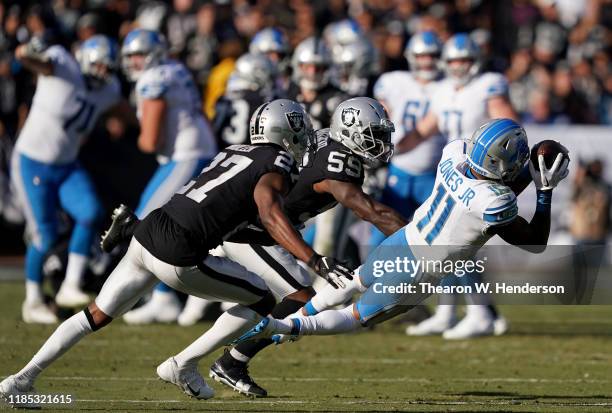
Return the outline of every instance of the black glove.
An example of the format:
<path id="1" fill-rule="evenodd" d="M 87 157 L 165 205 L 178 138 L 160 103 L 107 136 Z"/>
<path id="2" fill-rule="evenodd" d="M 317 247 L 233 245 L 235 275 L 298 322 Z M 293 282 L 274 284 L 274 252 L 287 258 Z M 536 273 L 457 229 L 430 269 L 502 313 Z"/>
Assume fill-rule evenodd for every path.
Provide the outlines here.
<path id="1" fill-rule="evenodd" d="M 323 278 L 335 288 L 344 288 L 346 285 L 344 281 L 341 277 L 351 280 L 353 279 L 352 271 L 342 265 L 336 260 L 334 258 L 322 256 L 315 253 L 311 258 L 308 263 L 309 266 L 314 269 L 317 274 Z"/>

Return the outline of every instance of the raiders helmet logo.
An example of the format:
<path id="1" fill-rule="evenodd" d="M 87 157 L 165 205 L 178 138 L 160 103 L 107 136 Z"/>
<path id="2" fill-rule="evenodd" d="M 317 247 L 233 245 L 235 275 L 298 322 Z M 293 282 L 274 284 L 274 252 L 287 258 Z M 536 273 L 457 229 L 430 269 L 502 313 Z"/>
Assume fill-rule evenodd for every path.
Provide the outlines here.
<path id="1" fill-rule="evenodd" d="M 303 114 L 295 111 L 293 111 L 285 114 L 288 121 L 290 127 L 294 132 L 298 132 L 302 131 L 305 125 L 304 126 L 304 121 Z"/>
<path id="2" fill-rule="evenodd" d="M 347 108 L 342 110 L 341 117 L 342 122 L 346 127 L 350 127 L 354 125 L 357 121 L 357 118 L 360 112 L 360 110 L 359 109 L 351 108 Z"/>

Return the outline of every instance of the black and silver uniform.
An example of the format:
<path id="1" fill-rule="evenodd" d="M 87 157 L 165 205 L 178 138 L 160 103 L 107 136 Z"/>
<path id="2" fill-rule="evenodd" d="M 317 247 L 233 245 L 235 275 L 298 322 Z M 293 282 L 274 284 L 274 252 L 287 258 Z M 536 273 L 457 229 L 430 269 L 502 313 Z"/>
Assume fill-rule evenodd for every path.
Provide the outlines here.
<path id="1" fill-rule="evenodd" d="M 279 173 L 286 178 L 286 186 L 289 190 L 292 185 L 292 177 L 298 173 L 293 158 L 280 147 L 273 145 L 233 145 L 221 151 L 196 179 L 191 181 L 175 194 L 165 205 L 149 214 L 136 229 L 134 236 L 146 249 L 159 259 L 176 266 L 186 266 L 197 265 L 208 253 L 225 239 L 248 224 L 257 223 L 258 209 L 253 196 L 254 190 L 260 178 L 267 173 Z"/>
<path id="2" fill-rule="evenodd" d="M 295 185 L 285 199 L 284 209 L 287 215 L 294 224 L 298 225 L 319 214 L 331 208 L 337 204 L 336 199 L 330 193 L 318 193 L 313 189 L 313 185 L 327 179 L 349 182 L 361 187 L 364 180 L 364 167 L 362 159 L 340 143 L 331 139 L 329 135 L 329 128 L 316 131 L 316 151 L 309 151 L 303 161 L 304 166 Z"/>
<path id="3" fill-rule="evenodd" d="M 317 95 L 313 101 L 309 102 L 305 102 L 298 85 L 291 83 L 287 92 L 288 98 L 296 101 L 303 105 L 310 116 L 315 130 L 320 129 L 330 124 L 332 115 L 337 106 L 342 102 L 350 98 L 350 96 L 332 84 L 328 84 L 321 89 L 317 91 Z"/>
<path id="4" fill-rule="evenodd" d="M 218 99 L 215 105 L 215 117 L 213 121 L 213 129 L 214 133 L 220 140 L 220 146 L 224 147 L 237 144 L 249 144 L 249 132 L 248 127 L 250 117 L 258 107 L 270 99 L 260 92 L 247 90 L 225 95 Z"/>

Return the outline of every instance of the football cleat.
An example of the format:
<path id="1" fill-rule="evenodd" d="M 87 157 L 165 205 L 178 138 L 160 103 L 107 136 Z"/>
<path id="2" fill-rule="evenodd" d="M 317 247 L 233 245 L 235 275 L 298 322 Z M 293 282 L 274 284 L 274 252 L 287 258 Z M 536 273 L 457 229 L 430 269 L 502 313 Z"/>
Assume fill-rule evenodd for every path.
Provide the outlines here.
<path id="1" fill-rule="evenodd" d="M 54 324 L 59 322 L 58 318 L 48 306 L 41 302 L 29 303 L 26 300 L 22 305 L 22 318 L 24 322 L 32 324 Z"/>
<path id="2" fill-rule="evenodd" d="M 135 227 L 139 221 L 135 214 L 125 205 L 121 204 L 119 207 L 115 208 L 112 214 L 112 222 L 110 227 L 102 236 L 100 246 L 103 251 L 109 253 L 113 251 L 115 247 L 122 242 L 130 239 L 134 231 Z"/>
<path id="3" fill-rule="evenodd" d="M 467 315 L 456 326 L 443 332 L 443 338 L 447 340 L 459 340 L 492 335 L 494 334 L 494 320 L 492 317 L 472 316 Z"/>
<path id="4" fill-rule="evenodd" d="M 174 357 L 171 357 L 157 367 L 157 374 L 161 380 L 174 384 L 190 396 L 199 399 L 208 399 L 214 397 L 214 390 L 210 387 L 207 384 L 195 366 L 182 369 L 180 369 Z"/>
<path id="5" fill-rule="evenodd" d="M 494 330 L 494 334 L 495 336 L 499 336 L 503 335 L 507 333 L 509 329 L 509 323 L 506 318 L 502 316 L 499 316 L 494 320 L 493 324 Z"/>
<path id="6" fill-rule="evenodd" d="M 88 304 L 91 300 L 89 296 L 84 292 L 75 284 L 63 282 L 55 298 L 56 304 L 61 307 L 70 308 L 82 307 Z"/>
<path id="7" fill-rule="evenodd" d="M 408 326 L 406 329 L 406 334 L 410 336 L 419 336 L 438 335 L 451 328 L 456 324 L 456 319 L 454 316 L 450 318 L 446 316 L 442 316 L 437 313 L 431 317 L 416 325 Z"/>
<path id="8" fill-rule="evenodd" d="M 123 317 L 124 322 L 131 325 L 143 325 L 155 323 L 171 323 L 176 322 L 181 312 L 181 303 L 174 292 L 166 292 L 154 291 L 150 300 L 142 306 L 126 313 Z"/>
<path id="9" fill-rule="evenodd" d="M 227 356 L 228 351 L 226 348 L 224 356 L 220 357 L 210 368 L 209 376 L 216 381 L 226 385 L 241 394 L 256 397 L 267 397 L 267 391 L 258 385 L 249 375 L 247 363 L 239 361 Z"/>
<path id="10" fill-rule="evenodd" d="M 237 344 L 250 339 L 257 338 L 267 338 L 271 337 L 273 332 L 267 328 L 271 320 L 267 317 L 262 319 L 259 323 L 239 337 L 230 344 Z"/>
<path id="11" fill-rule="evenodd" d="M 4 379 L 0 384 L 0 398 L 5 400 L 6 403 L 15 408 L 34 409 L 40 409 L 41 407 L 38 403 L 28 402 L 28 396 L 36 393 L 31 383 L 17 379 L 13 374 Z"/>

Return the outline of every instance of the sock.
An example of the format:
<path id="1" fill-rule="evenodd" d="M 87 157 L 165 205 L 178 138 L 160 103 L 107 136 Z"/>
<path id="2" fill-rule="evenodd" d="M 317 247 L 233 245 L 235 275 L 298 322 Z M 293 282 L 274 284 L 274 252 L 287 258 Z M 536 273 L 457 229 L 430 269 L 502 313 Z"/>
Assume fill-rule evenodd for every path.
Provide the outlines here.
<path id="1" fill-rule="evenodd" d="M 494 319 L 495 319 L 499 318 L 499 314 L 495 305 L 491 304 L 490 303 L 487 307 L 489 311 L 493 318 Z"/>
<path id="2" fill-rule="evenodd" d="M 210 329 L 182 351 L 174 357 L 179 367 L 180 368 L 197 365 L 198 361 L 218 348 L 225 345 L 240 336 L 253 327 L 261 320 L 261 316 L 254 311 L 242 305 L 236 305 L 221 315 Z"/>
<path id="3" fill-rule="evenodd" d="M 260 339 L 250 340 L 239 344 L 233 348 L 230 352 L 232 356 L 237 355 L 236 359 L 242 361 L 247 362 L 259 352 L 274 342 L 270 339 L 264 338 Z M 274 307 L 271 313 L 272 317 L 282 319 L 294 313 L 300 309 L 304 303 L 290 299 L 284 299 Z"/>
<path id="4" fill-rule="evenodd" d="M 28 280 L 26 280 L 26 302 L 31 304 L 36 303 L 40 303 L 44 302 L 44 298 L 42 290 L 42 284 L 39 282 Z"/>
<path id="5" fill-rule="evenodd" d="M 309 302 L 305 304 L 302 311 L 302 315 L 315 315 L 322 311 L 346 302 L 356 293 L 364 292 L 366 289 L 360 282 L 359 276 L 355 275 L 352 280 L 347 280 L 347 285 L 343 288 L 339 288 L 337 289 L 330 285 L 326 286 L 317 293 Z"/>
<path id="6" fill-rule="evenodd" d="M 454 318 L 455 317 L 455 313 L 456 307 L 453 303 L 453 305 L 445 304 L 439 304 L 436 309 L 436 311 L 434 317 L 441 318 L 448 320 L 450 320 Z"/>
<path id="7" fill-rule="evenodd" d="M 488 319 L 492 318 L 492 315 L 487 305 L 467 305 L 466 308 L 466 317 L 473 317 L 484 318 Z"/>
<path id="8" fill-rule="evenodd" d="M 229 354 L 233 359 L 243 363 L 247 363 L 250 361 L 251 357 L 246 356 L 240 352 L 234 347 L 227 353 L 225 354 Z M 258 341 L 256 340 L 251 340 L 254 341 Z M 230 361 L 232 360 L 227 360 Z"/>
<path id="9" fill-rule="evenodd" d="M 339 310 L 326 310 L 314 316 L 300 317 L 283 320 L 271 319 L 272 329 L 281 334 L 290 334 L 299 328 L 299 335 L 331 335 L 349 332 L 357 329 L 361 327 L 360 321 L 356 319 L 353 314 L 353 306 L 351 305 Z"/>
<path id="10" fill-rule="evenodd" d="M 69 253 L 65 279 L 64 282 L 65 283 L 77 286 L 80 286 L 83 274 L 85 273 L 86 267 L 88 263 L 88 257 L 77 253 L 73 252 Z"/>
<path id="11" fill-rule="evenodd" d="M 46 368 L 82 339 L 82 338 L 93 331 L 86 316 L 84 311 L 80 311 L 62 323 L 58 327 L 29 362 L 16 376 L 20 379 L 32 383 L 41 371 Z"/>

